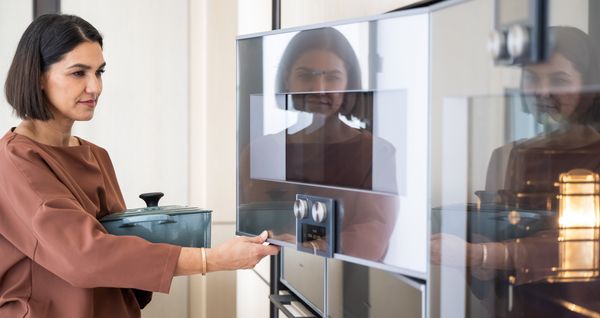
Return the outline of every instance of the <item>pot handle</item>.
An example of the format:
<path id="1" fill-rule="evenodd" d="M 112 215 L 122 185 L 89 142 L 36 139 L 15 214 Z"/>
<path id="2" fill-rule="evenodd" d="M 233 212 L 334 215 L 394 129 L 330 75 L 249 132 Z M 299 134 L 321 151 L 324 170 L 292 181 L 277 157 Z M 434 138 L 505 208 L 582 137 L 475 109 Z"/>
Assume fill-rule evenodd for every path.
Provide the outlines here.
<path id="1" fill-rule="evenodd" d="M 177 222 L 172 216 L 164 214 L 153 214 L 149 215 L 145 215 L 135 216 L 123 218 L 122 223 L 119 227 L 132 227 L 139 223 L 154 222 L 160 224 L 175 223 Z"/>
<path id="2" fill-rule="evenodd" d="M 160 192 L 152 192 L 148 193 L 143 193 L 139 195 L 140 198 L 146 202 L 147 207 L 157 207 L 158 205 L 159 200 L 164 196 L 164 193 Z"/>

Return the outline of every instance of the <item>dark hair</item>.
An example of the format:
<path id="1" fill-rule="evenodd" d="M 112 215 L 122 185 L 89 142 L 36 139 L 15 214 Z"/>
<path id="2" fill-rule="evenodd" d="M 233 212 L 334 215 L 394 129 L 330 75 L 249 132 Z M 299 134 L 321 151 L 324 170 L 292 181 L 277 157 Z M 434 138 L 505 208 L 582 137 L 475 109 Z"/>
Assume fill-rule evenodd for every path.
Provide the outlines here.
<path id="1" fill-rule="evenodd" d="M 596 125 L 600 124 L 600 82 L 600 50 L 593 38 L 578 28 L 567 26 L 555 26 L 547 28 L 550 36 L 551 44 L 550 50 L 554 54 L 560 54 L 572 63 L 573 67 L 580 73 L 583 85 L 579 103 L 570 118 L 571 122 L 582 124 L 592 124 Z"/>
<path id="2" fill-rule="evenodd" d="M 577 70 L 581 73 L 584 85 L 600 85 L 600 64 L 598 61 L 600 53 L 596 44 L 590 36 L 581 30 L 574 27 L 563 26 L 549 28 L 550 34 L 552 41 L 552 48 L 554 52 L 559 53 L 569 60 Z"/>
<path id="3" fill-rule="evenodd" d="M 554 52 L 559 53 L 569 60 L 581 75 L 584 87 L 584 92 L 580 95 L 581 101 L 572 117 L 576 122 L 584 124 L 600 124 L 600 95 L 598 91 L 600 88 L 600 51 L 595 42 L 589 35 L 577 28 L 564 26 L 549 28 L 553 43 Z"/>
<path id="4" fill-rule="evenodd" d="M 291 39 L 282 56 L 278 69 L 276 77 L 276 92 L 287 92 L 288 90 L 285 83 L 295 62 L 305 53 L 311 50 L 320 49 L 326 50 L 331 52 L 340 58 L 343 62 L 348 75 L 347 90 L 358 90 L 362 88 L 361 81 L 361 72 L 359 62 L 354 50 L 344 35 L 339 31 L 331 27 L 301 31 Z M 352 116 L 359 118 L 364 117 L 365 107 L 365 103 L 359 95 L 350 93 L 344 94 L 344 101 L 339 112 L 348 119 Z"/>
<path id="5" fill-rule="evenodd" d="M 59 61 L 69 52 L 82 42 L 97 42 L 102 47 L 102 36 L 92 25 L 83 19 L 73 15 L 47 14 L 38 17 L 30 24 L 21 37 L 5 83 L 5 92 L 8 103 L 12 106 L 16 115 L 22 119 L 49 120 L 53 118 L 47 98 L 41 88 L 41 79 L 43 74 L 53 64 Z"/>

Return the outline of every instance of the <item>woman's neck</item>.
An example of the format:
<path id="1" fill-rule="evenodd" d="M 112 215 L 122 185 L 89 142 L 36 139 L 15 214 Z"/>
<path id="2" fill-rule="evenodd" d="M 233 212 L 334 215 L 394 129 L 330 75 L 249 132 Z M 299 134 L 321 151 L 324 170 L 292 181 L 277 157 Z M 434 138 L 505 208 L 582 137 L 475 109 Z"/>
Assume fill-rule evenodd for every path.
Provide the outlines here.
<path id="1" fill-rule="evenodd" d="M 29 120 L 24 120 L 16 127 L 15 132 L 30 138 L 40 143 L 52 146 L 74 146 L 79 145 L 79 141 L 71 135 L 71 130 L 73 125 L 73 121 L 64 121 L 62 122 L 54 119 L 49 121 Z"/>
<path id="2" fill-rule="evenodd" d="M 318 115 L 313 116 L 313 123 L 301 132 L 304 136 L 302 137 L 305 142 L 334 143 L 346 141 L 358 135 L 360 132 L 348 126 L 339 119 L 337 115 L 322 117 Z"/>

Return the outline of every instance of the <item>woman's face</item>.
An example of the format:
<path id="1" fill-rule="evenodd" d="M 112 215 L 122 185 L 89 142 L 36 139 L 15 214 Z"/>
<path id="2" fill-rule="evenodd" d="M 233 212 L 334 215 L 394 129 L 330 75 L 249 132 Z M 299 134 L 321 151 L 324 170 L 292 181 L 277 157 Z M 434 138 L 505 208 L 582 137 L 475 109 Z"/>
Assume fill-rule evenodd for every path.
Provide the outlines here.
<path id="1" fill-rule="evenodd" d="M 580 96 L 583 84 L 582 75 L 569 60 L 559 53 L 554 53 L 548 61 L 544 63 L 526 66 L 523 71 L 522 86 L 527 98 L 539 113 L 545 113 L 549 115 L 556 121 L 560 121 L 564 119 L 568 119 L 572 116 L 580 102 Z"/>
<path id="2" fill-rule="evenodd" d="M 336 114 L 339 110 L 343 102 L 344 97 L 342 91 L 346 89 L 348 82 L 348 74 L 343 60 L 333 53 L 327 50 L 321 49 L 314 49 L 303 53 L 295 62 L 292 66 L 288 77 L 286 81 L 286 86 L 290 92 L 315 92 L 294 96 L 294 102 L 304 111 L 326 115 Z"/>
<path id="3" fill-rule="evenodd" d="M 55 119 L 65 119 L 75 121 L 84 121 L 92 119 L 97 102 L 102 90 L 102 74 L 104 71 L 105 63 L 100 45 L 96 42 L 83 42 L 67 53 L 64 56 L 61 60 L 51 65 L 47 71 L 42 75 L 42 88 L 51 105 L 51 110 Z"/>

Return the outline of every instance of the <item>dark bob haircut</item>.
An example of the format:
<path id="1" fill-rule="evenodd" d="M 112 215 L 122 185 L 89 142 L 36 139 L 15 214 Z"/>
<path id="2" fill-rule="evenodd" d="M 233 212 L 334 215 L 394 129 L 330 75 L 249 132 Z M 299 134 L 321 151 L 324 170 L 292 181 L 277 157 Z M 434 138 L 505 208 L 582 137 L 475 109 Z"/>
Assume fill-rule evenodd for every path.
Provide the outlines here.
<path id="1" fill-rule="evenodd" d="M 5 85 L 5 92 L 8 103 L 12 106 L 16 115 L 22 119 L 29 119 L 46 121 L 53 118 L 48 100 L 41 88 L 41 79 L 44 72 L 48 70 L 51 65 L 59 61 L 69 52 L 82 42 L 97 42 L 102 47 L 102 36 L 91 24 L 79 17 L 71 15 L 53 14 L 46 14 L 35 19 L 27 28 L 19 41 L 16 52 L 9 70 Z"/>
<path id="2" fill-rule="evenodd" d="M 569 61 L 582 77 L 583 85 L 582 89 L 579 93 L 580 100 L 575 110 L 568 120 L 572 123 L 592 125 L 600 130 L 600 50 L 597 46 L 593 38 L 581 30 L 570 26 L 555 26 L 547 28 L 551 39 L 551 45 L 550 49 L 553 54 L 560 54 Z M 527 104 L 532 102 L 530 94 L 527 94 L 522 97 L 525 101 L 525 106 L 529 108 L 529 112 L 535 107 Z M 523 78 L 520 85 L 523 85 Z"/>
<path id="3" fill-rule="evenodd" d="M 346 90 L 359 90 L 362 88 L 361 81 L 361 74 L 360 65 L 356 53 L 344 35 L 339 31 L 330 27 L 302 31 L 297 34 L 291 39 L 284 52 L 278 67 L 276 78 L 276 91 L 281 93 L 290 91 L 285 84 L 288 77 L 295 62 L 305 53 L 312 50 L 326 50 L 333 53 L 342 60 L 346 69 L 348 76 L 348 80 Z M 345 93 L 343 104 L 339 112 L 348 119 L 355 117 L 361 119 L 366 119 L 370 108 L 365 101 L 361 99 L 362 95 L 354 93 Z"/>

